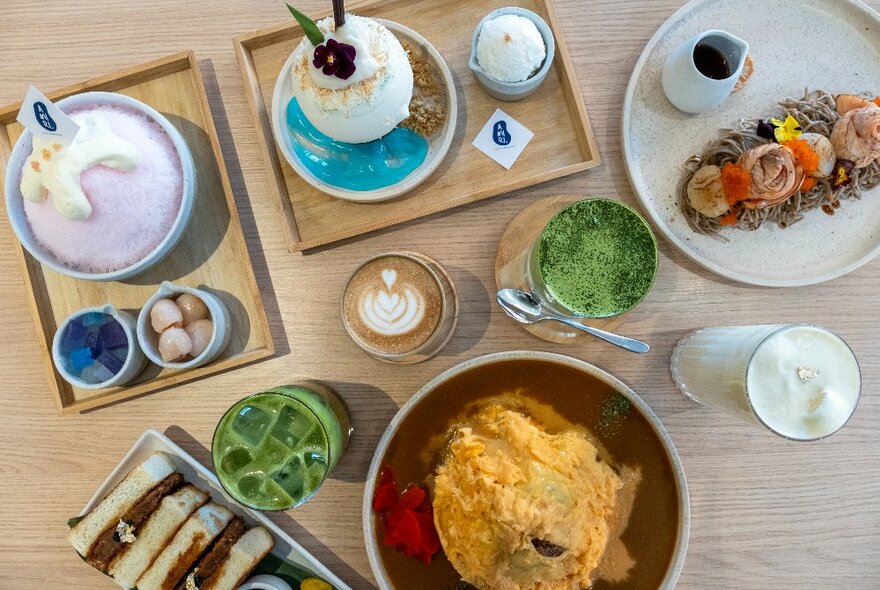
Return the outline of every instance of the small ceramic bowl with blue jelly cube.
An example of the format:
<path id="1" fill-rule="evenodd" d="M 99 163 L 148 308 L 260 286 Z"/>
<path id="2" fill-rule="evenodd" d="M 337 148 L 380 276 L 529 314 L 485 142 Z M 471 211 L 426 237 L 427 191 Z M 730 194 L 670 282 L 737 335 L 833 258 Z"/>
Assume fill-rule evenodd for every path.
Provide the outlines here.
<path id="1" fill-rule="evenodd" d="M 146 365 L 146 359 L 138 343 L 136 335 L 136 320 L 132 315 L 109 305 L 82 309 L 70 315 L 57 330 L 53 340 L 52 355 L 56 369 L 67 382 L 81 389 L 97 389 L 125 385 L 139 375 Z"/>
<path id="2" fill-rule="evenodd" d="M 162 367 L 173 369 L 188 369 L 204 365 L 216 359 L 228 345 L 231 335 L 231 322 L 227 307 L 217 296 L 205 289 L 188 287 L 165 281 L 143 306 L 137 321 L 137 337 L 144 354 L 153 362 Z"/>

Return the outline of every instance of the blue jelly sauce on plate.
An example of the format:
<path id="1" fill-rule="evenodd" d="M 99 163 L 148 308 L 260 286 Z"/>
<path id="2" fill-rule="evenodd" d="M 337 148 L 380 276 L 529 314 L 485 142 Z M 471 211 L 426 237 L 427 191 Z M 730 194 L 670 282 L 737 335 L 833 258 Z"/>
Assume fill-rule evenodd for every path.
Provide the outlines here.
<path id="1" fill-rule="evenodd" d="M 360 144 L 353 144 L 335 141 L 317 130 L 306 118 L 296 99 L 292 97 L 287 107 L 287 123 L 293 149 L 303 166 L 322 182 L 335 187 L 356 191 L 369 191 L 394 185 L 402 181 L 425 161 L 428 151 L 428 143 L 424 138 L 407 128 L 397 127 L 380 139 Z"/>

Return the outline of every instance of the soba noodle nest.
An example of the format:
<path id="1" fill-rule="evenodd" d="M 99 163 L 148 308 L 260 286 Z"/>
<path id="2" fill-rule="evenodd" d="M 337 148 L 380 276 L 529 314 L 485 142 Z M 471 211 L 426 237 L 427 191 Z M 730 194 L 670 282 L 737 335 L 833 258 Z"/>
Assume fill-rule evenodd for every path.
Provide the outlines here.
<path id="1" fill-rule="evenodd" d="M 863 192 L 880 184 L 880 161 L 875 161 L 865 168 L 852 170 L 853 182 L 835 191 L 827 178 L 818 179 L 815 187 L 806 193 L 798 191 L 790 198 L 783 202 L 763 209 L 742 209 L 737 217 L 735 228 L 746 230 L 756 230 L 766 222 L 775 222 L 782 230 L 802 219 L 803 213 L 840 200 L 859 199 Z M 735 162 L 744 152 L 771 141 L 757 136 L 758 119 L 742 119 L 735 128 L 722 130 L 720 138 L 711 144 L 701 155 L 692 157 L 685 162 L 686 174 L 678 190 L 679 206 L 692 229 L 698 233 L 726 239 L 718 234 L 725 227 L 720 224 L 721 218 L 706 217 L 692 208 L 687 197 L 687 186 L 694 173 L 701 167 L 714 164 L 720 166 L 727 162 Z M 804 133 L 814 132 L 830 138 L 834 124 L 840 117 L 836 109 L 834 96 L 825 91 L 806 92 L 802 99 L 789 98 L 778 103 L 783 110 L 782 118 L 791 115 L 798 121 Z M 871 96 L 865 94 L 861 96 L 871 101 Z"/>

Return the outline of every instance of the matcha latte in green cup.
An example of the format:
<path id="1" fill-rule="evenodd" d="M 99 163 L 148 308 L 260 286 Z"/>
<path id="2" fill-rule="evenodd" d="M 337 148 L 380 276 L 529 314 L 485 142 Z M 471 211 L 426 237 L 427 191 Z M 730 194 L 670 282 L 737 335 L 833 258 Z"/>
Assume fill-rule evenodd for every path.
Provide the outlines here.
<path id="1" fill-rule="evenodd" d="M 527 281 L 534 295 L 546 306 L 562 314 L 591 318 L 605 318 L 620 315 L 640 303 L 651 289 L 658 269 L 658 250 L 655 236 L 645 219 L 631 207 L 615 200 L 597 198 L 576 201 L 555 214 L 540 233 L 529 254 L 526 271 Z"/>
<path id="2" fill-rule="evenodd" d="M 287 510 L 303 504 L 317 492 L 346 449 L 351 431 L 347 410 L 343 402 L 330 388 L 316 382 L 303 382 L 297 384 L 278 387 L 246 397 L 232 406 L 219 422 L 212 440 L 212 455 L 215 472 L 222 486 L 229 495 L 244 506 L 261 511 Z"/>

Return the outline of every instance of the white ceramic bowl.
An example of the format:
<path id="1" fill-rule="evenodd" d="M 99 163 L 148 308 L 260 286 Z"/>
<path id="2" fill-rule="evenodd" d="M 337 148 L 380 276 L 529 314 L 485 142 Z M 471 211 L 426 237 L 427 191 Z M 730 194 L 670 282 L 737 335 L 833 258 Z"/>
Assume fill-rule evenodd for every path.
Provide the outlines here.
<path id="1" fill-rule="evenodd" d="M 286 114 L 287 106 L 293 96 L 292 66 L 293 54 L 288 58 L 277 78 L 271 105 L 271 120 L 274 137 L 277 145 L 284 157 L 297 174 L 312 186 L 325 193 L 346 200 L 356 202 L 376 202 L 388 200 L 409 192 L 428 178 L 438 167 L 447 153 L 452 142 L 457 120 L 457 97 L 451 72 L 441 54 L 423 37 L 416 32 L 400 24 L 382 19 L 375 19 L 398 37 L 408 40 L 414 44 L 423 47 L 438 67 L 447 91 L 447 101 L 448 109 L 446 121 L 438 136 L 429 141 L 428 155 L 423 163 L 401 181 L 394 185 L 367 191 L 359 191 L 337 187 L 326 183 L 312 174 L 300 161 L 293 149 L 291 135 L 288 131 Z"/>
<path id="2" fill-rule="evenodd" d="M 374 485 L 378 478 L 388 446 L 404 420 L 419 403 L 445 382 L 476 367 L 501 362 L 519 360 L 542 360 L 574 368 L 605 383 L 632 402 L 653 428 L 666 452 L 676 480 L 679 504 L 679 525 L 676 546 L 664 580 L 658 590 L 673 590 L 681 573 L 687 549 L 690 529 L 690 510 L 688 490 L 681 461 L 669 435 L 660 421 L 647 404 L 637 394 L 621 381 L 602 370 L 581 360 L 558 354 L 536 351 L 510 351 L 484 355 L 459 364 L 447 370 L 425 385 L 398 411 L 383 435 L 374 454 L 367 477 L 362 506 L 362 522 L 366 547 L 371 568 L 382 590 L 399 590 L 392 585 L 384 568 L 375 534 L 376 518 L 372 510 L 372 500 Z"/>
<path id="3" fill-rule="evenodd" d="M 238 590 L 292 590 L 291 586 L 277 576 L 262 574 L 250 578 L 239 587 Z"/>
<path id="4" fill-rule="evenodd" d="M 146 364 L 146 359 L 139 345 L 136 333 L 136 320 L 131 314 L 116 309 L 113 305 L 108 304 L 102 306 L 80 309 L 66 318 L 58 328 L 53 339 L 52 350 L 52 358 L 56 369 L 65 381 L 81 389 L 98 389 L 124 385 L 129 382 L 142 372 Z M 67 371 L 61 359 L 62 355 L 60 351 L 61 337 L 71 320 L 82 315 L 94 312 L 110 315 L 122 326 L 128 341 L 128 354 L 120 371 L 107 381 L 93 384 L 85 381 L 73 375 Z"/>
<path id="5" fill-rule="evenodd" d="M 555 39 L 552 31 L 548 25 L 540 16 L 533 12 L 519 7 L 507 7 L 492 11 L 481 20 L 475 29 L 472 37 L 469 67 L 477 79 L 490 96 L 503 101 L 515 101 L 526 97 L 535 92 L 546 78 L 555 56 Z M 517 82 L 503 82 L 490 77 L 480 65 L 477 56 L 477 47 L 480 33 L 485 23 L 499 16 L 508 14 L 525 17 L 533 22 L 541 35 L 545 46 L 546 56 L 540 68 L 531 76 L 525 80 Z"/>
<path id="6" fill-rule="evenodd" d="M 42 264 L 62 274 L 81 279 L 97 281 L 117 281 L 134 276 L 145 271 L 169 254 L 180 240 L 190 220 L 195 199 L 196 181 L 195 166 L 191 152 L 181 133 L 159 112 L 140 101 L 121 94 L 105 92 L 87 92 L 66 97 L 55 104 L 64 111 L 81 105 L 110 104 L 142 113 L 152 119 L 164 129 L 174 144 L 181 161 L 183 176 L 183 194 L 179 212 L 169 232 L 156 248 L 140 261 L 123 269 L 104 273 L 91 273 L 75 270 L 61 263 L 35 240 L 25 217 L 23 199 L 19 186 L 23 167 L 32 150 L 32 133 L 26 130 L 15 143 L 6 169 L 4 188 L 7 213 L 14 232 L 24 248 Z"/>
<path id="7" fill-rule="evenodd" d="M 204 365 L 212 361 L 219 356 L 228 344 L 231 336 L 230 323 L 230 316 L 227 308 L 218 297 L 202 289 L 193 288 L 177 285 L 166 281 L 161 284 L 159 288 L 145 303 L 139 314 L 137 321 L 137 337 L 144 354 L 154 363 L 162 367 L 176 369 L 188 369 Z M 153 306 L 159 299 L 168 298 L 173 299 L 184 293 L 189 293 L 201 299 L 207 306 L 213 326 L 213 331 L 211 339 L 206 349 L 199 356 L 184 362 L 169 362 L 163 361 L 158 349 L 159 334 L 154 331 L 150 322 L 150 312 Z"/>

